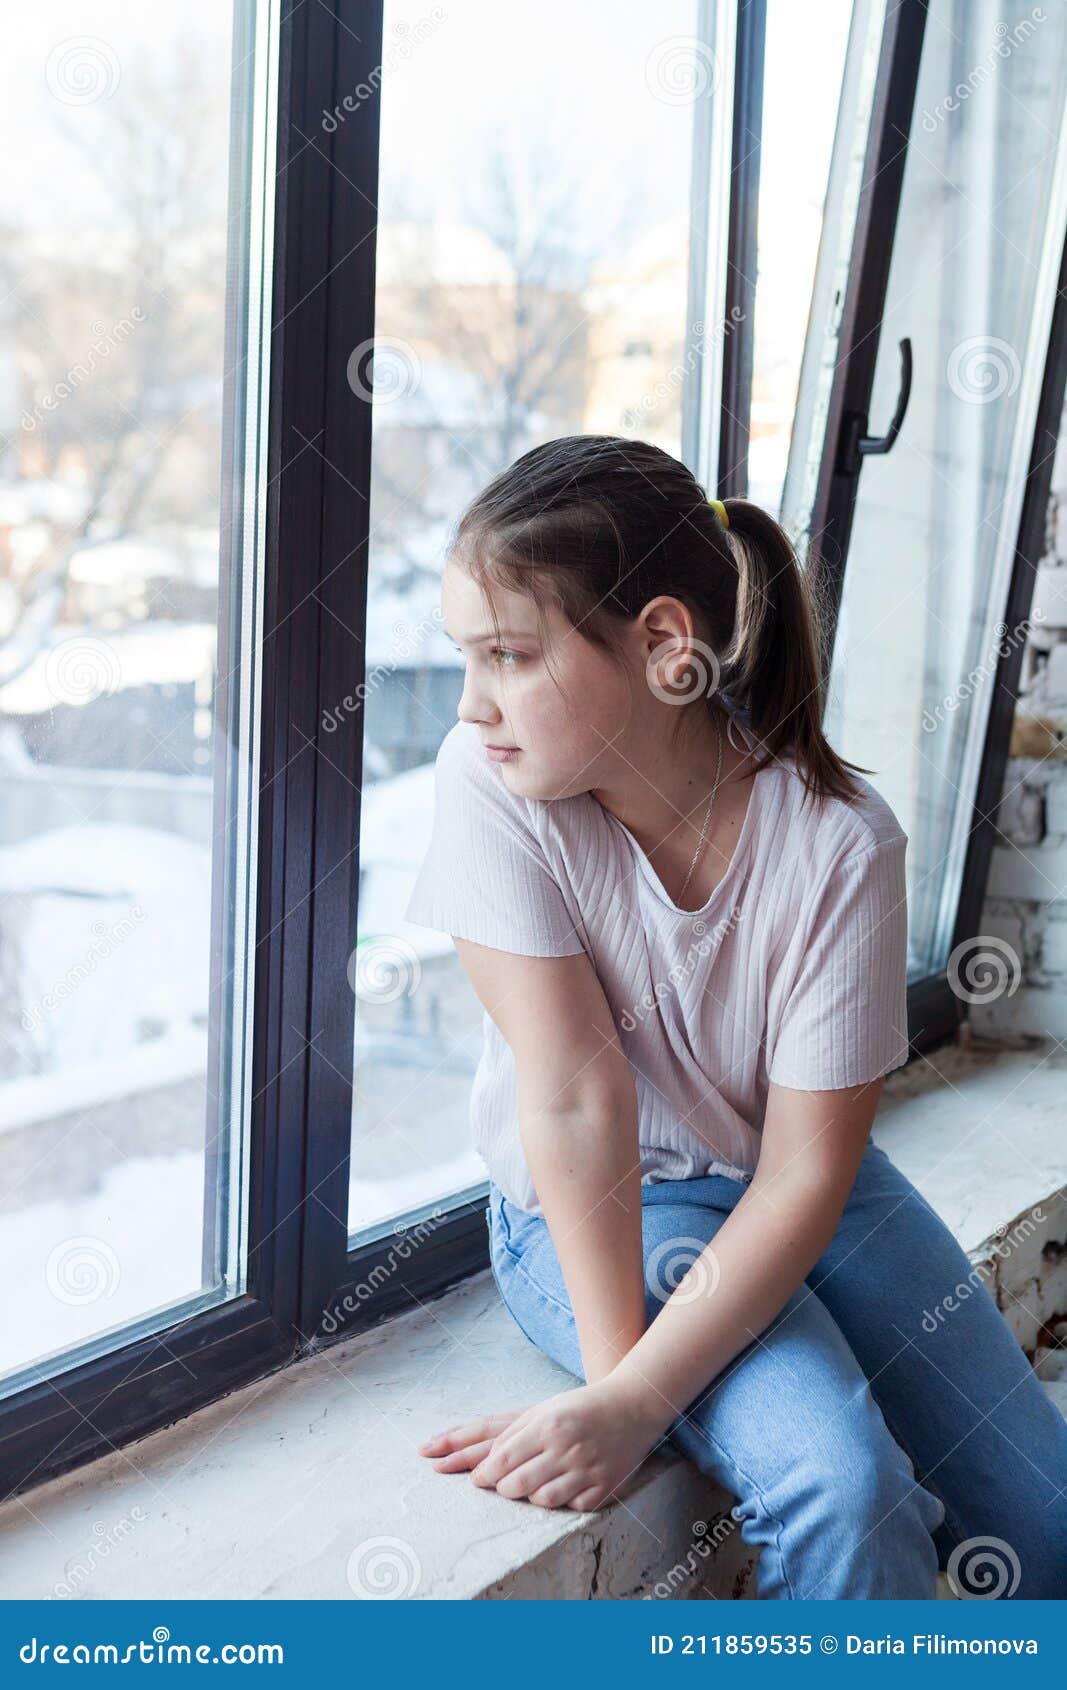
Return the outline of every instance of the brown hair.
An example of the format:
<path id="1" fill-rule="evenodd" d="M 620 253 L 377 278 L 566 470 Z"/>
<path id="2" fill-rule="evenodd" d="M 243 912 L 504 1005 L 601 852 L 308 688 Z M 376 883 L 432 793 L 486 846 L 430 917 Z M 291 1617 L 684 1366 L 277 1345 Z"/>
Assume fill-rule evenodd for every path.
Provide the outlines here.
<path id="1" fill-rule="evenodd" d="M 448 554 L 484 587 L 487 581 L 534 596 L 545 635 L 543 600 L 548 593 L 582 636 L 614 656 L 619 655 L 618 628 L 658 595 L 674 596 L 686 604 L 719 665 L 718 685 L 748 713 L 747 725 L 767 754 L 759 769 L 782 751 L 792 752 L 808 793 L 852 800 L 858 792 L 847 771 L 872 772 L 840 759 L 823 736 L 822 660 L 829 647 L 816 563 L 802 569 L 786 532 L 764 509 L 744 499 L 727 499 L 728 530 L 687 467 L 665 451 L 645 441 L 602 435 L 574 435 L 536 445 L 494 478 L 463 512 L 452 537 Z M 485 593 L 492 624 L 500 632 L 495 607 Z"/>

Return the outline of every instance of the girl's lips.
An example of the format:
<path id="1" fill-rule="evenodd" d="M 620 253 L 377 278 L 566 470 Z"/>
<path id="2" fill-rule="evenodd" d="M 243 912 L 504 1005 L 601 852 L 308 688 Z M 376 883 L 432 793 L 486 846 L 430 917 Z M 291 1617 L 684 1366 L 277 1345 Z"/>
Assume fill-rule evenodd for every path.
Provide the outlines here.
<path id="1" fill-rule="evenodd" d="M 498 748 L 487 745 L 484 749 L 489 760 L 500 763 L 509 761 L 515 756 L 519 754 L 519 748 Z"/>

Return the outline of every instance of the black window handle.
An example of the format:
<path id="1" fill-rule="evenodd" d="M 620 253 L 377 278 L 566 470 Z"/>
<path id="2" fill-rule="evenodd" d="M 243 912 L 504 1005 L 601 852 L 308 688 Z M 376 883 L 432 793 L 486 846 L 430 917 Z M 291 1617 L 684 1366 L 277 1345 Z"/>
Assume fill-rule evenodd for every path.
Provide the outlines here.
<path id="1" fill-rule="evenodd" d="M 858 476 L 862 456 L 889 453 L 899 434 L 909 404 L 912 376 L 912 348 L 910 338 L 903 338 L 899 343 L 901 362 L 900 387 L 895 411 L 885 436 L 871 436 L 866 433 L 868 418 L 866 413 L 849 413 L 845 419 L 841 466 L 844 473 Z"/>

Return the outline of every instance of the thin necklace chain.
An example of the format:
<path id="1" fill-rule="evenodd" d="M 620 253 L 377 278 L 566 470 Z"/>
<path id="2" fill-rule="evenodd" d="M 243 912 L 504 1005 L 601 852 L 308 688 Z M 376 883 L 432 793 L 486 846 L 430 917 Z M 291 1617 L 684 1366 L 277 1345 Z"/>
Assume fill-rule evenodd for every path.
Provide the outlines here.
<path id="1" fill-rule="evenodd" d="M 718 756 L 715 780 L 701 826 L 700 837 L 686 878 L 675 902 L 680 903 L 684 896 L 696 867 L 700 855 L 705 843 L 705 834 L 720 780 L 723 760 L 723 732 L 720 718 L 717 722 L 718 742 Z"/>

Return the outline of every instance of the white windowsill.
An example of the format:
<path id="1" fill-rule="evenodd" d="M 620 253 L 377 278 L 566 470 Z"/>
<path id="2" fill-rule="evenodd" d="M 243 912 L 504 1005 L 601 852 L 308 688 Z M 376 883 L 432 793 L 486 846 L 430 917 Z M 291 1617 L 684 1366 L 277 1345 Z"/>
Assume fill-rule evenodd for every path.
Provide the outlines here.
<path id="1" fill-rule="evenodd" d="M 431 1431 L 477 1413 L 536 1400 L 573 1382 L 518 1333 L 485 1272 L 422 1308 L 256 1383 L 135 1444 L 12 1500 L 0 1510 L 0 1534 L 6 1546 L 5 1598 L 40 1598 L 71 1593 L 84 1598 L 343 1598 L 390 1594 L 397 1569 L 403 1595 L 434 1598 L 564 1596 L 628 1597 L 650 1588 L 691 1555 L 694 1520 L 720 1518 L 731 1502 L 672 1453 L 648 1461 L 621 1507 L 590 1516 L 536 1509 L 476 1489 L 465 1475 L 441 1477 L 417 1453 L 416 1444 Z M 1066 1237 L 1062 1205 L 1048 1201 L 1067 1183 L 1067 1141 L 1061 1105 L 1067 1057 L 1041 1061 L 1042 1053 L 948 1049 L 890 1077 L 874 1135 L 974 1253 L 994 1230 L 1041 1203 L 1048 1221 L 997 1270 L 1001 1305 L 1021 1342 L 1032 1349 L 1037 1320 L 1067 1308 L 1067 1255 L 1051 1265 L 1040 1257 L 1046 1236 Z M 714 1578 L 703 1564 L 693 1595 L 751 1596 L 749 1553 L 736 1532 L 716 1557 Z M 1067 1384 L 1049 1388 L 1060 1401 Z"/>

